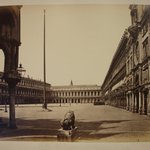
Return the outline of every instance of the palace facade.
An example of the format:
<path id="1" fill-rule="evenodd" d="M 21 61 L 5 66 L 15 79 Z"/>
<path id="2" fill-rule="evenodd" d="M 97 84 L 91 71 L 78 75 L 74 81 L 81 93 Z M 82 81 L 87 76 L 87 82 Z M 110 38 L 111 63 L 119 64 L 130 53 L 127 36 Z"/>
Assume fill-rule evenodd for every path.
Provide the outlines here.
<path id="1" fill-rule="evenodd" d="M 126 109 L 135 113 L 144 114 L 146 115 L 150 113 L 150 5 L 130 5 L 129 10 L 130 8 L 131 20 L 131 26 L 126 29 L 113 58 L 108 72 L 102 85 L 102 96 L 106 103 L 113 105 L 117 107 L 121 107 Z"/>
<path id="2" fill-rule="evenodd" d="M 18 83 L 16 89 L 16 104 L 32 104 L 43 103 L 43 82 L 38 80 L 35 80 L 31 78 L 27 77 L 22 77 L 21 80 L 22 81 Z M 4 105 L 5 104 L 9 104 L 8 87 L 7 83 L 4 80 L 0 79 L 0 104 Z M 47 83 L 46 84 L 46 96 L 47 102 L 51 102 L 51 85 Z M 2 76 L 2 72 L 1 71 L 0 76 Z"/>
<path id="3" fill-rule="evenodd" d="M 61 103 L 59 104 L 64 103 L 93 103 L 97 101 L 100 101 L 101 95 L 101 86 L 95 85 L 73 85 L 72 80 L 70 85 L 62 86 L 53 86 L 51 87 L 52 93 L 51 98 L 52 96 L 52 102 L 55 103 Z"/>

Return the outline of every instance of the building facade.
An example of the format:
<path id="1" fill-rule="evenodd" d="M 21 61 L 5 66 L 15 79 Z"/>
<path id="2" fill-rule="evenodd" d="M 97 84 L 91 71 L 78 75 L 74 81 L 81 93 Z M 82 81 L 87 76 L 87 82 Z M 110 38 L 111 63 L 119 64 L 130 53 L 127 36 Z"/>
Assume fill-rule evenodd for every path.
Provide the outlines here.
<path id="1" fill-rule="evenodd" d="M 32 79 L 28 77 L 27 78 L 23 77 L 21 78 L 21 82 L 18 83 L 16 89 L 16 104 L 34 104 L 43 103 L 43 84 L 45 84 L 41 81 Z M 0 79 L 0 105 L 9 104 L 8 87 L 7 83 L 4 80 Z M 46 98 L 48 103 L 52 102 L 51 101 L 51 85 L 47 83 L 46 84 Z M 2 71 L 1 74 L 0 72 L 1 76 L 2 76 Z"/>
<path id="2" fill-rule="evenodd" d="M 128 28 L 129 36 L 128 42 L 126 48 L 126 81 L 125 83 L 128 88 L 127 89 L 127 93 L 126 97 L 127 101 L 127 109 L 133 112 L 143 114 L 149 114 L 150 112 L 150 6 L 138 5 L 130 5 L 131 15 L 131 19 L 132 23 L 130 27 Z"/>
<path id="3" fill-rule="evenodd" d="M 52 97 L 52 102 L 55 103 L 61 103 L 59 104 L 64 103 L 92 103 L 96 101 L 100 101 L 101 99 L 100 100 L 101 94 L 101 87 L 97 85 L 73 85 L 72 81 L 71 80 L 71 84 L 66 86 L 52 86 L 51 88 L 52 92 L 51 99 Z"/>
<path id="4" fill-rule="evenodd" d="M 92 103 L 100 101 L 101 95 L 101 87 L 96 85 L 73 85 L 72 81 L 71 84 L 67 86 L 51 86 L 50 84 L 46 83 L 46 99 L 47 103 Z M 16 101 L 15 103 L 16 105 L 21 104 L 39 104 L 43 103 L 43 96 L 44 84 L 42 81 L 31 79 L 33 78 L 27 77 L 22 77 L 21 80 L 22 81 L 18 83 L 16 89 Z M 4 80 L 0 79 L 0 105 L 4 105 L 9 104 L 9 100 L 8 87 L 7 83 Z M 0 72 L 0 76 L 2 76 L 2 72 Z"/>
<path id="5" fill-rule="evenodd" d="M 145 114 L 145 115 L 150 113 L 150 5 L 130 5 L 129 10 L 130 8 L 131 20 L 131 26 L 126 29 L 124 34 L 117 49 L 111 64 L 108 72 L 102 85 L 102 90 L 103 96 L 102 96 L 105 101 L 112 105 L 125 108 L 130 111 L 141 114 Z M 122 45 L 122 47 L 119 46 Z"/>
<path id="6" fill-rule="evenodd" d="M 104 81 L 102 85 L 102 97 L 106 104 L 107 104 L 119 107 L 125 108 L 126 106 L 126 94 L 124 90 L 124 82 L 126 74 L 126 54 L 126 50 L 125 52 L 127 42 L 128 40 L 127 33 L 125 30 L 125 32 L 121 39 L 117 49 L 115 53 L 108 71 Z"/>

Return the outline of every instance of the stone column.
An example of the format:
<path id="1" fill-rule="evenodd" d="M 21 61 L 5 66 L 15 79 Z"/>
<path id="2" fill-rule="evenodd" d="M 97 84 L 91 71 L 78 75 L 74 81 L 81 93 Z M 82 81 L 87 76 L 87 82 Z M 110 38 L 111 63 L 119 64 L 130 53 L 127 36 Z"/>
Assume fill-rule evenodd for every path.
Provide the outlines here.
<path id="1" fill-rule="evenodd" d="M 8 127 L 12 129 L 15 128 L 16 128 L 16 124 L 15 113 L 15 103 L 16 87 L 17 83 L 20 82 L 21 78 L 20 73 L 19 75 L 17 71 L 11 71 L 6 73 L 5 72 L 4 77 L 5 80 L 8 84 L 9 100 L 9 120 Z"/>
<path id="2" fill-rule="evenodd" d="M 148 60 L 148 80 L 150 83 L 150 60 Z"/>
<path id="3" fill-rule="evenodd" d="M 96 91 L 96 96 L 98 96 L 98 91 Z"/>
<path id="4" fill-rule="evenodd" d="M 147 104 L 146 100 L 147 102 L 147 93 L 143 92 L 143 101 L 142 110 L 142 114 L 145 115 L 147 114 L 147 108 L 146 110 Z"/>
<path id="5" fill-rule="evenodd" d="M 141 114 L 143 114 L 144 102 L 144 93 L 142 91 L 142 99 L 141 103 L 142 101 L 141 106 Z"/>
<path id="6" fill-rule="evenodd" d="M 147 102 L 147 112 L 149 116 L 150 114 L 150 89 L 148 89 Z M 148 60 L 148 81 L 150 84 L 150 60 Z"/>
<path id="7" fill-rule="evenodd" d="M 142 104 L 142 93 L 140 89 L 139 91 L 139 114 L 141 114 Z"/>
<path id="8" fill-rule="evenodd" d="M 126 102 L 127 106 L 126 104 L 126 110 L 129 110 L 129 96 L 130 95 L 126 94 Z"/>
<path id="9" fill-rule="evenodd" d="M 132 107 L 131 111 L 134 112 L 135 106 L 134 93 L 132 91 L 131 95 Z"/>
<path id="10" fill-rule="evenodd" d="M 11 128 L 16 128 L 16 124 L 15 113 L 15 89 L 16 85 L 10 85 L 9 83 L 8 87 L 9 85 L 9 122 L 8 127 Z"/>
<path id="11" fill-rule="evenodd" d="M 136 113 L 137 113 L 137 96 L 135 92 L 134 97 L 134 105 L 133 112 Z"/>
<path id="12" fill-rule="evenodd" d="M 150 114 L 150 88 L 149 90 L 147 100 L 147 112 L 149 116 Z"/>
<path id="13" fill-rule="evenodd" d="M 126 96 L 125 98 L 125 94 L 124 92 L 122 96 L 123 100 L 123 109 L 125 109 L 127 105 Z"/>
<path id="14" fill-rule="evenodd" d="M 124 104 L 123 102 L 124 108 L 125 110 L 127 105 L 126 97 L 126 93 L 124 92 L 123 98 Z"/>
<path id="15" fill-rule="evenodd" d="M 128 95 L 129 108 L 129 111 L 131 111 L 132 107 L 131 94 L 130 92 Z"/>
<path id="16" fill-rule="evenodd" d="M 12 129 L 16 128 L 17 127 L 16 125 L 15 110 L 15 104 L 16 88 L 16 84 L 20 81 L 18 75 L 19 74 L 7 74 L 7 76 L 5 76 L 5 80 L 8 84 L 9 100 L 9 120 L 8 127 Z"/>

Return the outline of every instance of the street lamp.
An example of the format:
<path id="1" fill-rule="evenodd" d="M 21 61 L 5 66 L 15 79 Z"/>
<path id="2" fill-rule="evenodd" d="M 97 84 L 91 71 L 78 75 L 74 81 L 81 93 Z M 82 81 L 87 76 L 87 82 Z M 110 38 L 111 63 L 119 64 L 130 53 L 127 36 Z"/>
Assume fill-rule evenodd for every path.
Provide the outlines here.
<path id="1" fill-rule="evenodd" d="M 26 70 L 22 67 L 22 64 L 20 63 L 18 68 L 17 69 L 17 70 L 21 77 L 23 75 L 23 71 L 25 74 Z"/>

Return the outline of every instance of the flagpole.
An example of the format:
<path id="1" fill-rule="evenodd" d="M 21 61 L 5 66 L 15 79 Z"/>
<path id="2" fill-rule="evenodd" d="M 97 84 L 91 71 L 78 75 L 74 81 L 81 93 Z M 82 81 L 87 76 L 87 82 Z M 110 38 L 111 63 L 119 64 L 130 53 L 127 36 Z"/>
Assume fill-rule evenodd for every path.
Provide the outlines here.
<path id="1" fill-rule="evenodd" d="M 46 54 L 45 49 L 45 8 L 44 11 L 44 36 L 43 49 L 44 47 L 43 52 L 43 62 L 44 60 L 43 65 L 44 65 L 43 68 L 44 68 L 43 72 L 44 74 L 43 73 L 44 78 L 44 82 L 43 93 L 43 108 L 46 109 L 47 109 L 47 105 L 46 96 L 46 59 L 45 52 Z"/>

